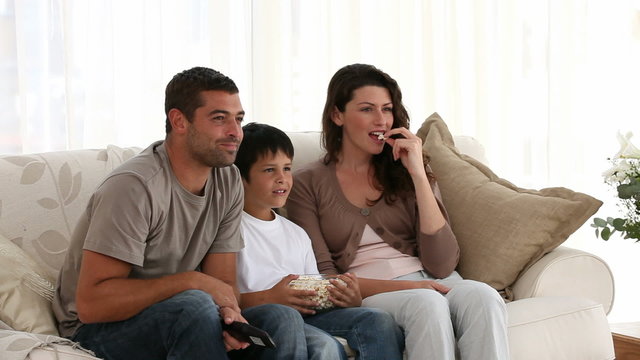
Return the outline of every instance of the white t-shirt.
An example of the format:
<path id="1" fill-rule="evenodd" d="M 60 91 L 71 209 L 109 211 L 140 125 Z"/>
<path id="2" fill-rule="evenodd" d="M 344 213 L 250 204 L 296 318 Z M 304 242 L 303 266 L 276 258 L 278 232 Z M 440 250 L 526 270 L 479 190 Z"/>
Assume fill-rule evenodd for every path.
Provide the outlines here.
<path id="1" fill-rule="evenodd" d="M 260 220 L 243 211 L 241 222 L 241 231 L 245 246 L 238 254 L 237 281 L 240 293 L 255 292 L 270 289 L 284 277 L 290 274 L 318 274 L 317 266 L 310 239 L 307 234 L 302 228 L 285 218 L 274 213 L 275 219 L 271 221 Z"/>

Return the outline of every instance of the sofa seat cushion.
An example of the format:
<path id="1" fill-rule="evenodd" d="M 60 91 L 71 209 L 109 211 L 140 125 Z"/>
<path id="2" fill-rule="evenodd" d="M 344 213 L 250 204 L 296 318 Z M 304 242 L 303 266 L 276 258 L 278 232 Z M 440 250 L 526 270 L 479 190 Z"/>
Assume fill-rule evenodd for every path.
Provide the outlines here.
<path id="1" fill-rule="evenodd" d="M 520 360 L 559 359 L 573 360 L 578 359 L 596 359 L 601 360 L 614 358 L 613 344 L 607 319 L 601 304 L 584 298 L 576 297 L 539 297 L 519 300 L 507 304 L 508 318 L 508 336 L 511 354 L 511 358 Z"/>
<path id="2" fill-rule="evenodd" d="M 484 282 L 498 290 L 508 290 L 521 273 L 563 242 L 601 207 L 602 202 L 588 195 L 559 187 L 547 188 L 539 190 L 523 189 L 496 175 L 485 165 L 475 159 L 460 153 L 454 144 L 454 140 L 445 123 L 438 114 L 432 114 L 423 124 L 417 134 L 423 141 L 424 154 L 430 157 L 430 164 L 439 184 L 445 206 L 448 210 L 452 228 L 460 246 L 460 260 L 457 270 L 463 278 Z"/>

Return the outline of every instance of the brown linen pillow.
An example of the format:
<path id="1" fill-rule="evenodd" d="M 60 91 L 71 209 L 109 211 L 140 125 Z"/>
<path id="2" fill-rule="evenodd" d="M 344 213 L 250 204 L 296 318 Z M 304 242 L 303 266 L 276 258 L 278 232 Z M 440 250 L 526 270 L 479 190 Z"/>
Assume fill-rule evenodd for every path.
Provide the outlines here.
<path id="1" fill-rule="evenodd" d="M 434 113 L 424 121 L 417 134 L 423 141 L 423 152 L 431 158 L 430 165 L 437 179 L 450 220 L 461 250 L 460 261 L 457 270 L 463 278 L 483 281 L 499 291 L 508 288 L 520 274 L 547 253 L 561 244 L 599 209 L 603 202 L 585 194 L 558 187 L 535 190 L 523 189 L 495 175 L 489 168 L 473 158 L 459 153 L 447 126 L 438 114 Z"/>

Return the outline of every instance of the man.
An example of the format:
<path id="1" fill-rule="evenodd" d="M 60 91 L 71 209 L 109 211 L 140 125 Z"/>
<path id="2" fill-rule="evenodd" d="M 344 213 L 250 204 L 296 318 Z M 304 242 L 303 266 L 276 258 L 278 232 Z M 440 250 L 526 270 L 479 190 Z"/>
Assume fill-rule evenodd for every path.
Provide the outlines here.
<path id="1" fill-rule="evenodd" d="M 197 67 L 175 75 L 165 89 L 166 139 L 153 144 L 112 172 L 95 191 L 73 234 L 66 261 L 61 270 L 53 306 L 61 333 L 106 359 L 225 359 L 229 350 L 246 348 L 249 344 L 238 340 L 222 329 L 222 323 L 248 320 L 270 332 L 276 343 L 285 341 L 274 319 L 286 319 L 291 312 L 284 306 L 259 306 L 240 312 L 236 296 L 236 253 L 244 246 L 240 231 L 240 222 L 243 205 L 243 191 L 239 173 L 233 162 L 243 136 L 241 126 L 244 114 L 235 82 L 213 69 Z M 272 351 L 262 358 L 274 358 L 278 355 Z"/>

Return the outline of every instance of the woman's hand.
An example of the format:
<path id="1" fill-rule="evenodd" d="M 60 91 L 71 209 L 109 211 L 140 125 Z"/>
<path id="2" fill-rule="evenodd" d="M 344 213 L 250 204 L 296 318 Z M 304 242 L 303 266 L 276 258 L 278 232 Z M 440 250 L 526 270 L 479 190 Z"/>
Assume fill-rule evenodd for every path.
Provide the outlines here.
<path id="1" fill-rule="evenodd" d="M 394 160 L 400 159 L 405 168 L 407 169 L 411 176 L 426 176 L 423 160 L 422 144 L 422 140 L 407 129 L 403 127 L 399 127 L 390 130 L 384 134 L 387 143 L 391 146 Z M 394 138 L 390 137 L 393 135 L 401 135 L 401 137 Z"/>
<path id="2" fill-rule="evenodd" d="M 338 279 L 343 280 L 331 279 L 329 280 L 333 287 L 327 287 L 330 294 L 329 298 L 331 302 L 340 307 L 354 307 L 361 306 L 362 298 L 357 277 L 350 273 L 346 273 L 338 276 Z"/>
<path id="3" fill-rule="evenodd" d="M 439 292 L 443 294 L 449 293 L 450 289 L 450 288 L 442 284 L 432 280 L 420 280 L 418 281 L 414 281 L 417 283 L 417 287 L 420 288 L 431 289 Z"/>
<path id="4" fill-rule="evenodd" d="M 316 313 L 312 308 L 319 306 L 319 302 L 307 299 L 311 296 L 316 296 L 316 290 L 303 290 L 295 289 L 289 286 L 289 283 L 293 280 L 298 278 L 298 275 L 291 275 L 291 274 L 284 277 L 275 285 L 269 290 L 272 302 L 292 307 L 304 315 L 312 315 Z"/>

